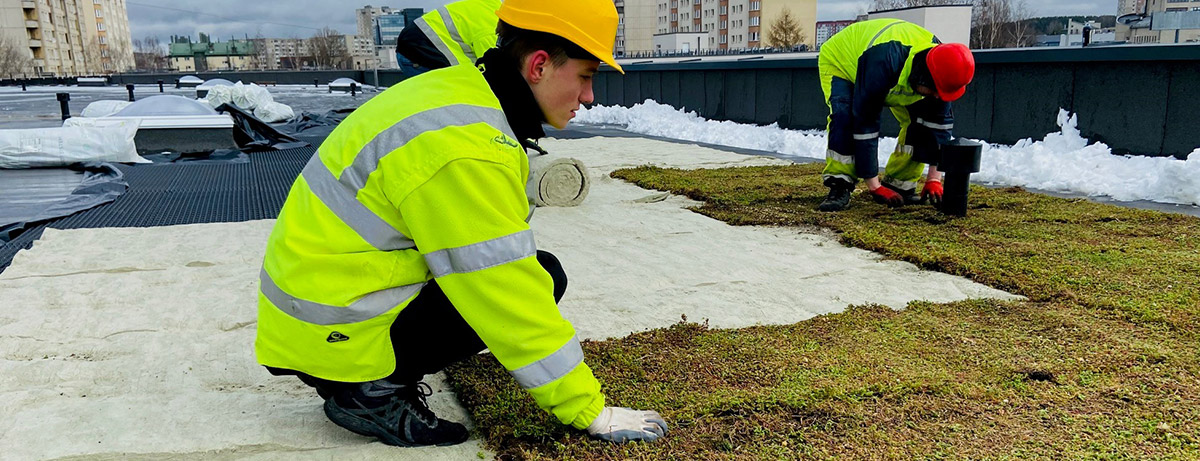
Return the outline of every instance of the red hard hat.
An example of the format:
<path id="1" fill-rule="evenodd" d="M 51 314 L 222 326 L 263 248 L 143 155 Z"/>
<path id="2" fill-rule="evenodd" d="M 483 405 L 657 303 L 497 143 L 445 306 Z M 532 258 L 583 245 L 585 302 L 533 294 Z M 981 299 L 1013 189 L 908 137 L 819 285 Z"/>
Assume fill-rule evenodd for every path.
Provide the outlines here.
<path id="1" fill-rule="evenodd" d="M 927 66 L 931 74 L 940 99 L 948 102 L 958 100 L 965 92 L 966 86 L 973 78 L 975 67 L 973 55 L 967 46 L 958 43 L 938 44 L 928 52 L 926 59 Z"/>

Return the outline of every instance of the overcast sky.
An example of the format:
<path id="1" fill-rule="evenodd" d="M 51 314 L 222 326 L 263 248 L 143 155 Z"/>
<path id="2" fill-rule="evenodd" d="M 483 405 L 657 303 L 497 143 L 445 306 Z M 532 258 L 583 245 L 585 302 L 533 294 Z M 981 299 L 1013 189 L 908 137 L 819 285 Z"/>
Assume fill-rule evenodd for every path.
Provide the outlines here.
<path id="1" fill-rule="evenodd" d="M 317 29 L 327 26 L 346 34 L 356 33 L 355 9 L 366 2 L 354 3 L 328 0 L 127 0 L 127 7 L 133 38 L 156 36 L 165 43 L 171 35 L 189 35 L 195 38 L 200 31 L 222 40 L 260 35 L 275 38 L 303 38 L 311 36 Z M 1036 16 L 1115 14 L 1117 0 L 1026 0 Z M 859 0 L 818 0 L 818 20 L 850 19 L 866 10 L 871 1 Z M 395 0 L 371 4 L 378 6 L 384 5 L 396 8 L 418 7 L 430 10 L 448 2 L 443 0 Z"/>

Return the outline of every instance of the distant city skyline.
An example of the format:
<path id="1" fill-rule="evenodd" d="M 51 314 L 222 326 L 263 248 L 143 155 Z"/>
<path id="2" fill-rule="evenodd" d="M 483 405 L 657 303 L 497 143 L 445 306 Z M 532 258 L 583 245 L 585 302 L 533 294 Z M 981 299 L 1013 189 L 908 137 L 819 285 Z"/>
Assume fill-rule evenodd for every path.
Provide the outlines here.
<path id="1" fill-rule="evenodd" d="M 153 35 L 165 44 L 171 35 L 188 35 L 196 39 L 199 32 L 204 32 L 216 40 L 261 36 L 271 38 L 307 38 L 323 27 L 329 27 L 345 34 L 354 34 L 357 29 L 355 9 L 363 7 L 367 2 L 350 3 L 310 0 L 263 0 L 251 2 L 240 0 L 141 0 L 126 1 L 132 37 L 137 40 Z M 1034 16 L 1094 15 L 1111 15 L 1116 13 L 1116 1 L 1069 0 L 1050 2 L 1029 2 Z M 861 0 L 822 0 L 818 2 L 817 20 L 851 19 L 868 9 L 870 2 Z M 394 8 L 422 8 L 427 11 L 449 3 L 444 0 L 414 0 L 403 2 L 372 2 L 372 6 L 388 6 Z"/>

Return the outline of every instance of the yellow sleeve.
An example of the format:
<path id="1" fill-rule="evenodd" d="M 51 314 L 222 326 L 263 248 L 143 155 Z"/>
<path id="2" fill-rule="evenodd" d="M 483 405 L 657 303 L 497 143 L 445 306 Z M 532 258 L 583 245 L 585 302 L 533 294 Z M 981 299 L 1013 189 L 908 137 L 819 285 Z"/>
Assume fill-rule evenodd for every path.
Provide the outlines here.
<path id="1" fill-rule="evenodd" d="M 554 300 L 552 279 L 537 261 L 533 233 L 525 221 L 529 208 L 519 173 L 501 164 L 478 159 L 461 159 L 450 162 L 402 200 L 400 207 L 401 215 L 437 282 L 451 302 L 497 358 L 540 406 L 555 415 L 561 422 L 583 429 L 592 422 L 605 404 L 599 383 L 585 363 L 574 328 L 561 314 Z"/>

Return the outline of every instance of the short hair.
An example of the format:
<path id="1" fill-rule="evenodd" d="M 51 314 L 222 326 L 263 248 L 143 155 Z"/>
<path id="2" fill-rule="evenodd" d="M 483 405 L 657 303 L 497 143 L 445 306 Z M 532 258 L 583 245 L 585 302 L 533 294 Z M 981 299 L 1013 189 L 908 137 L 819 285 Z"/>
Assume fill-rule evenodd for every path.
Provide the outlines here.
<path id="1" fill-rule="evenodd" d="M 540 50 L 545 51 L 550 57 L 550 61 L 556 66 L 560 66 L 566 63 L 569 58 L 593 60 L 601 60 L 569 40 L 553 34 L 516 27 L 501 20 L 497 24 L 498 49 L 507 56 L 521 63 L 524 58 Z"/>

